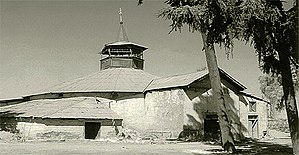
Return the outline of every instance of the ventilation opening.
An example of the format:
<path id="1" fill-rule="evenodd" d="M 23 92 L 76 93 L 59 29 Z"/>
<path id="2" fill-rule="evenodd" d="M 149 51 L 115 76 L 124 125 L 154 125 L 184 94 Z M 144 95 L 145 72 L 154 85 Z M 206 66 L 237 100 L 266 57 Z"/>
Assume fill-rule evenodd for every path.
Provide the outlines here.
<path id="1" fill-rule="evenodd" d="M 100 136 L 100 130 L 101 124 L 96 122 L 85 122 L 85 139 L 97 139 L 95 138 Z"/>

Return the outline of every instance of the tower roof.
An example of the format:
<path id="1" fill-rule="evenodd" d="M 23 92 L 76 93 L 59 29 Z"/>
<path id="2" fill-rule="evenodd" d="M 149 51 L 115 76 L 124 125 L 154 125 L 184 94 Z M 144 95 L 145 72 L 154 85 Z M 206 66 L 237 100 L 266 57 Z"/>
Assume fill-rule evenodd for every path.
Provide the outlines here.
<path id="1" fill-rule="evenodd" d="M 109 52 L 108 48 L 109 49 L 114 49 L 112 48 L 123 49 L 128 48 L 132 49 L 133 53 L 140 53 L 147 49 L 148 49 L 148 47 L 141 45 L 131 42 L 127 41 L 116 41 L 118 42 L 106 43 L 104 47 L 100 53 L 101 54 L 108 54 Z M 113 53 L 113 51 L 109 51 L 112 53 Z M 121 51 L 123 52 L 128 52 L 126 51 Z M 117 51 L 118 54 L 120 51 Z"/>
<path id="2" fill-rule="evenodd" d="M 120 22 L 119 29 L 116 41 L 114 42 L 109 43 L 105 44 L 104 48 L 98 53 L 101 54 L 109 54 L 109 52 L 113 54 L 113 51 L 118 51 L 115 53 L 132 53 L 125 50 L 112 50 L 115 49 L 131 49 L 133 53 L 137 53 L 137 54 L 141 53 L 148 48 L 142 45 L 137 44 L 129 41 L 126 31 L 125 31 L 121 8 L 120 7 L 119 14 L 119 20 Z"/>
<path id="3" fill-rule="evenodd" d="M 128 42 L 129 40 L 124 27 L 123 22 L 124 24 L 122 17 L 122 11 L 120 7 L 119 14 L 120 23 L 119 30 L 117 40 L 119 42 Z"/>

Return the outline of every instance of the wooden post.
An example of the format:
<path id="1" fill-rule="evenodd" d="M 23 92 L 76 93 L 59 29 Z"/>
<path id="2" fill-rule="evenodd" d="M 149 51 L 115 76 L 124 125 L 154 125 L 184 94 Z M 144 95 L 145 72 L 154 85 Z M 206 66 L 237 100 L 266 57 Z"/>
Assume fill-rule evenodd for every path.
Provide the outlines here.
<path id="1" fill-rule="evenodd" d="M 235 152 L 235 148 L 234 143 L 233 136 L 230 129 L 230 122 L 226 110 L 224 96 L 223 89 L 222 89 L 220 77 L 218 65 L 214 47 L 213 45 L 208 45 L 207 42 L 207 37 L 205 33 L 201 33 L 203 41 L 206 58 L 209 74 L 213 95 L 214 102 L 216 102 L 217 108 L 217 114 L 218 116 L 221 133 L 221 135 L 222 145 L 225 150 L 229 152 Z"/>

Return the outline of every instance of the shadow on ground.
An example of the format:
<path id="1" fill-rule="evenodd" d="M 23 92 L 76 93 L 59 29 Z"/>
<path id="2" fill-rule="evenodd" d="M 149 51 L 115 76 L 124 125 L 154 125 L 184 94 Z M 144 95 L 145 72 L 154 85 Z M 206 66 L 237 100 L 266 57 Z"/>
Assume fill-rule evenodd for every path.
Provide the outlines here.
<path id="1" fill-rule="evenodd" d="M 266 142 L 248 141 L 250 142 L 245 142 L 240 144 L 236 144 L 236 149 L 237 149 L 235 154 L 240 155 L 292 155 L 293 153 L 292 149 L 290 146 L 286 145 L 274 144 L 275 143 Z M 221 149 L 211 149 L 206 151 L 215 152 L 211 154 L 215 154 L 220 155 L 222 154 L 226 154 L 228 153 L 223 153 L 223 150 Z M 216 145 L 220 145 L 218 144 L 213 144 Z M 198 155 L 200 154 L 195 154 Z"/>

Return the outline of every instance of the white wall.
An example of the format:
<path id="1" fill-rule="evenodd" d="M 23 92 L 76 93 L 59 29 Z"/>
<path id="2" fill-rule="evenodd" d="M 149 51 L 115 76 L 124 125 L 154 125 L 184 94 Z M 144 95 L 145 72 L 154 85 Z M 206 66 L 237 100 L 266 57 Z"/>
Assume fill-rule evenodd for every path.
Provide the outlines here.
<path id="1" fill-rule="evenodd" d="M 84 139 L 84 126 L 46 126 L 45 124 L 35 123 L 22 122 L 18 122 L 17 127 L 18 131 L 19 129 L 20 136 L 22 140 L 41 139 L 53 139 L 57 140 L 64 139 Z"/>
<path id="2" fill-rule="evenodd" d="M 183 130 L 184 116 L 184 102 L 185 100 L 184 91 L 180 89 L 173 89 L 171 90 L 155 91 L 147 93 L 146 95 L 145 102 L 145 116 L 143 116 L 147 119 L 145 120 L 148 130 L 155 131 L 163 131 L 170 132 L 172 138 L 173 137 L 178 137 L 179 133 Z"/>
<path id="3" fill-rule="evenodd" d="M 185 110 L 185 115 L 187 116 L 184 122 L 184 125 L 188 127 L 193 126 L 192 128 L 195 129 L 203 130 L 204 120 L 206 112 L 211 113 L 217 113 L 217 107 L 216 102 L 213 101 L 213 96 L 211 90 L 209 90 L 201 94 L 201 92 L 189 91 L 187 89 L 186 93 Z M 225 98 L 226 107 L 228 107 L 228 109 L 227 113 L 232 122 L 232 132 L 234 136 L 235 140 L 239 140 L 243 138 L 241 130 L 242 129 L 246 128 L 248 122 L 246 120 L 247 116 L 246 109 L 247 111 L 245 104 L 239 101 L 239 96 L 232 91 L 227 88 L 224 88 L 225 92 L 224 98 Z"/>
<path id="4" fill-rule="evenodd" d="M 183 130 L 184 112 L 184 106 L 185 94 L 183 90 L 179 89 L 175 89 L 171 90 L 166 90 L 147 92 L 145 95 L 141 94 L 133 96 L 128 97 L 117 101 L 113 101 L 110 103 L 111 109 L 123 118 L 123 127 L 136 130 L 143 134 L 153 133 L 154 134 L 162 135 L 169 138 L 172 137 L 178 137 L 179 133 Z"/>

